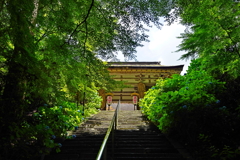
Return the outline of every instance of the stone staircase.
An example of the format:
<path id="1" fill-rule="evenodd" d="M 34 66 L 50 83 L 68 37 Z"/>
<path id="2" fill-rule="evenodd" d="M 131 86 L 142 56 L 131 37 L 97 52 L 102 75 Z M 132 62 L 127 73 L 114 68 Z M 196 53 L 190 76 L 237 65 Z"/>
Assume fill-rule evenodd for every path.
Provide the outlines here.
<path id="1" fill-rule="evenodd" d="M 144 131 L 119 131 L 118 130 L 116 140 L 117 138 L 114 157 L 117 157 L 114 159 L 121 160 L 125 159 L 134 160 L 144 160 L 182 160 L 184 159 L 180 153 L 175 149 L 163 135 L 154 132 Z"/>
<path id="2" fill-rule="evenodd" d="M 114 132 L 115 138 L 114 143 L 110 135 L 107 150 L 107 160 L 129 160 L 144 160 L 183 160 L 189 158 L 183 158 L 183 155 L 179 153 L 179 150 L 175 148 L 163 134 L 152 124 L 143 117 L 140 111 L 120 111 L 119 116 L 119 121 L 118 130 Z M 74 133 L 77 137 L 74 139 L 70 139 L 66 140 L 62 143 L 61 152 L 57 153 L 52 152 L 50 155 L 44 157 L 44 160 L 95 160 L 100 147 L 111 120 L 114 113 L 113 111 L 102 111 L 87 120 L 84 124 L 80 125 L 79 129 Z M 115 147 L 113 151 L 112 147 L 112 143 Z"/>

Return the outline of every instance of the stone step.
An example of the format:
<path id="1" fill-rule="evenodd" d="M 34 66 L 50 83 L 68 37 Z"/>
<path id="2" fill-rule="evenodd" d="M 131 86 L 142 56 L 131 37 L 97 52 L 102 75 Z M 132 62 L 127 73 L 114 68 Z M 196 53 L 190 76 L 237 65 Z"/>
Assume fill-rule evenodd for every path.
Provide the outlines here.
<path id="1" fill-rule="evenodd" d="M 110 134 L 109 140 L 107 144 L 107 152 L 108 160 L 111 160 L 111 157 L 114 156 L 114 160 L 155 160 L 183 160 L 182 156 L 178 152 L 172 145 L 164 135 L 160 132 L 158 128 L 147 121 L 145 117 L 142 116 L 141 111 L 120 111 L 119 113 L 118 130 L 114 134 L 115 136 L 114 143 L 112 143 L 112 139 Z M 95 159 L 102 143 L 103 139 L 112 119 L 114 112 L 112 111 L 102 111 L 97 114 L 91 117 L 84 123 L 80 125 L 78 130 L 72 133 L 78 136 L 74 139 L 65 140 L 62 144 L 61 152 L 57 154 L 53 152 L 50 156 L 45 156 L 45 160 L 91 160 Z M 112 150 L 112 144 L 116 145 L 115 146 L 114 150 Z"/>
<path id="2" fill-rule="evenodd" d="M 132 157 L 128 156 L 130 157 L 117 157 L 113 159 L 116 160 L 186 160 L 184 158 L 180 158 L 176 157 L 175 158 L 171 157 L 172 158 L 166 157 L 158 157 L 160 156 L 154 157 L 135 157 L 137 156 Z M 87 160 L 86 158 L 85 160 Z"/>
<path id="3" fill-rule="evenodd" d="M 140 155 L 128 154 L 128 156 L 119 157 L 115 157 L 114 160 L 187 160 L 181 157 L 167 157 L 159 155 L 146 156 Z M 62 155 L 55 155 L 45 156 L 44 160 L 92 160 L 96 159 L 97 154 L 89 154 L 85 155 L 73 154 L 64 154 L 66 155 L 60 154 Z M 108 155 L 108 157 L 111 157 L 111 155 Z"/>
<path id="4" fill-rule="evenodd" d="M 75 160 L 79 159 L 80 155 L 79 157 L 79 154 L 53 154 L 51 155 L 46 156 L 45 155 L 44 160 Z"/>
<path id="5" fill-rule="evenodd" d="M 115 152 L 118 153 L 177 153 L 179 152 L 175 149 L 171 147 L 173 146 L 167 145 L 168 146 L 162 145 L 164 146 L 150 147 L 152 148 L 148 147 L 139 146 L 137 147 L 129 147 L 119 148 L 117 145 L 115 148 Z M 109 147 L 109 150 L 111 150 L 111 147 Z"/>
<path id="6" fill-rule="evenodd" d="M 160 157 L 175 158 L 182 158 L 181 154 L 180 156 L 179 153 L 154 153 L 148 152 L 148 150 L 146 150 L 146 151 L 141 153 L 137 152 L 118 152 L 114 154 L 116 158 L 117 157 L 130 157 L 130 155 L 134 157 L 148 157 L 150 159 L 152 157 Z"/>

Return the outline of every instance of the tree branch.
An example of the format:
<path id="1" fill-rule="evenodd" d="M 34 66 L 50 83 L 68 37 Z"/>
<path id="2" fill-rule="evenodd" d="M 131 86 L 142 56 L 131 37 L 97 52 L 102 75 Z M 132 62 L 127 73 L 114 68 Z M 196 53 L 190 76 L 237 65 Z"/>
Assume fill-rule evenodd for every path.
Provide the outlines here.
<path id="1" fill-rule="evenodd" d="M 87 29 L 88 31 L 87 25 L 87 21 L 85 24 L 86 35 L 84 43 L 84 55 L 85 57 L 86 49 L 86 45 L 88 37 L 88 34 Z"/>
<path id="2" fill-rule="evenodd" d="M 36 45 L 42 40 L 49 35 L 53 34 L 54 33 L 58 33 L 56 32 L 50 31 L 46 31 L 46 32 L 42 34 L 42 36 L 35 42 L 35 46 Z"/>
<path id="3" fill-rule="evenodd" d="M 78 24 L 77 25 L 76 27 L 70 35 L 66 43 L 65 41 L 61 46 L 62 48 L 67 42 L 68 44 L 74 34 L 76 33 L 78 28 L 84 23 L 86 22 L 90 14 L 90 12 L 94 4 L 94 0 L 92 0 L 91 4 L 88 10 L 87 14 L 84 19 L 83 21 Z"/>

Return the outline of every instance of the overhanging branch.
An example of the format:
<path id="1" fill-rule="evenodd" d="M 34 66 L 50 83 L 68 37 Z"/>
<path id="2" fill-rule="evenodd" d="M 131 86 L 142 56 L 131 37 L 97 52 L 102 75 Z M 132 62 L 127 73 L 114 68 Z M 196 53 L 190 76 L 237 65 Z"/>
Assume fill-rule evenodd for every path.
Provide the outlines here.
<path id="1" fill-rule="evenodd" d="M 87 14 L 84 19 L 83 21 L 78 24 L 77 25 L 73 31 L 70 35 L 67 41 L 68 42 L 63 42 L 65 43 L 60 46 L 62 47 L 67 43 L 69 43 L 72 37 L 77 31 L 77 30 L 82 24 L 86 23 L 87 20 L 90 14 L 92 8 L 94 4 L 94 0 L 92 0 L 91 4 L 88 10 Z"/>

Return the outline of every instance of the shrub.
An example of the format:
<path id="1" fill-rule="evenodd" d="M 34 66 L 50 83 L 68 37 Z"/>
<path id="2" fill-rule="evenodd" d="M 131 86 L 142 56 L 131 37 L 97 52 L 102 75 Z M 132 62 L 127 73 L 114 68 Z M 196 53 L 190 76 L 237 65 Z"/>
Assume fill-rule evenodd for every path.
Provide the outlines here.
<path id="1" fill-rule="evenodd" d="M 157 124 L 160 130 L 165 133 L 176 138 L 186 144 L 198 154 L 198 157 L 215 157 L 216 159 L 230 157 L 235 157 L 239 152 L 238 147 L 240 142 L 235 140 L 240 138 L 236 136 L 238 132 L 236 122 L 240 120 L 229 108 L 233 108 L 223 99 L 220 99 L 225 91 L 226 93 L 225 83 L 215 79 L 206 72 L 201 65 L 197 65 L 199 61 L 193 61 L 187 74 L 183 76 L 179 75 L 174 75 L 170 78 L 165 80 L 158 80 L 156 85 L 147 91 L 145 97 L 141 100 L 140 105 L 143 111 L 148 117 L 152 121 Z M 225 146 L 229 146 L 227 150 Z"/>

